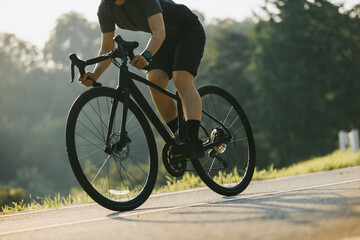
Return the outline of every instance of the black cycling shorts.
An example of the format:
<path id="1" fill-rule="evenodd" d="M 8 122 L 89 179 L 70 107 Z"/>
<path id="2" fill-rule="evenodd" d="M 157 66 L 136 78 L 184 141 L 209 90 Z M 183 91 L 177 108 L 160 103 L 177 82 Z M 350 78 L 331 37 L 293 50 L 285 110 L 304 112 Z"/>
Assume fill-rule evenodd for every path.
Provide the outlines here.
<path id="1" fill-rule="evenodd" d="M 181 36 L 171 39 L 166 39 L 158 51 L 153 57 L 149 65 L 149 71 L 156 69 L 164 70 L 168 75 L 170 80 L 172 77 L 172 73 L 175 71 L 187 71 L 195 77 L 197 73 L 201 60 L 203 56 L 205 44 L 206 39 L 205 32 L 200 22 L 196 20 L 192 28 L 181 34 Z"/>

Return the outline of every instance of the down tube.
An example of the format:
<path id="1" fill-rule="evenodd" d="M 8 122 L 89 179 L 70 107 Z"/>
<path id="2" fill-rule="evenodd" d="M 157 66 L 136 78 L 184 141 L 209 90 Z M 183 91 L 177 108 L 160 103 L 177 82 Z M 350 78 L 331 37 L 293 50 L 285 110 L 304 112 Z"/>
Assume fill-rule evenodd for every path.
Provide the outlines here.
<path id="1" fill-rule="evenodd" d="M 166 143 L 173 143 L 174 141 L 170 134 L 169 133 L 165 128 L 153 110 L 133 81 L 130 81 L 130 82 L 129 86 L 131 94 L 139 106 L 154 126 L 157 130 Z"/>

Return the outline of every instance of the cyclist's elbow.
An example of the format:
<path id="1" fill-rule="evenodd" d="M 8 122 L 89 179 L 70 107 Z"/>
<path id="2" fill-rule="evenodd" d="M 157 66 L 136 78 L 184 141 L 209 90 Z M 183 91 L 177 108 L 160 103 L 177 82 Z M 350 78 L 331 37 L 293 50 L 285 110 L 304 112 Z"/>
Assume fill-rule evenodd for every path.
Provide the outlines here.
<path id="1" fill-rule="evenodd" d="M 166 36 L 166 34 L 165 29 L 161 29 L 161 30 L 154 32 L 153 36 L 157 38 L 159 41 L 163 42 L 165 40 Z"/>
<path id="2" fill-rule="evenodd" d="M 114 50 L 114 46 L 113 48 L 100 48 L 100 50 L 98 56 L 101 56 L 105 54 L 110 52 L 110 51 Z"/>
<path id="3" fill-rule="evenodd" d="M 103 33 L 102 36 L 102 41 L 99 53 L 99 55 L 102 55 L 107 53 L 111 51 L 115 48 L 115 43 L 113 39 L 115 32 L 111 32 L 109 33 Z"/>

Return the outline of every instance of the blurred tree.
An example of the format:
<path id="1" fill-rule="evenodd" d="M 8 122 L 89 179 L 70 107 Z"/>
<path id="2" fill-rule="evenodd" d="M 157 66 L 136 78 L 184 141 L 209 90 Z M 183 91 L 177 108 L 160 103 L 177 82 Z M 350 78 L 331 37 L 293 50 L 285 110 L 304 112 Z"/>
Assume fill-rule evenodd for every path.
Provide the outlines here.
<path id="1" fill-rule="evenodd" d="M 74 12 L 70 12 L 70 13 L 62 15 L 57 21 L 56 27 L 51 33 L 50 39 L 46 42 L 44 50 L 47 59 L 52 60 L 61 67 L 68 67 L 69 61 L 68 57 L 71 52 L 75 52 L 84 59 L 87 59 L 96 56 L 100 47 L 101 40 L 100 39 L 100 30 L 97 23 L 90 22 L 81 14 Z"/>
<path id="2" fill-rule="evenodd" d="M 49 194 L 55 193 L 54 190 L 56 189 L 54 185 L 56 183 L 50 178 L 45 176 L 41 173 L 37 167 L 31 166 L 24 167 L 20 167 L 17 171 L 15 180 L 10 182 L 10 185 L 17 186 L 22 186 L 22 188 L 26 189 L 26 193 L 23 199 L 30 200 L 30 194 L 35 197 L 41 197 L 45 196 Z M 56 172 L 51 170 L 48 172 Z"/>
<path id="3" fill-rule="evenodd" d="M 253 96 L 252 85 L 249 80 L 246 70 L 250 61 L 248 37 L 245 35 L 251 25 L 248 21 L 242 22 L 238 22 L 227 19 L 228 20 L 218 21 L 216 25 L 207 26 L 207 40 L 205 52 L 196 82 L 198 86 L 208 83 L 219 85 L 233 94 L 241 103 L 241 104 L 245 109 L 250 111 Z"/>
<path id="4" fill-rule="evenodd" d="M 66 161 L 64 141 L 64 127 L 66 114 L 72 100 L 79 93 L 65 87 L 67 82 L 62 72 L 49 70 L 42 57 L 41 51 L 29 43 L 25 42 L 10 34 L 2 34 L 0 38 L 0 81 L 1 85 L 0 92 L 0 160 L 0 183 L 4 183 L 13 187 L 21 187 L 25 189 L 27 197 L 31 191 L 35 194 L 51 194 L 57 191 L 64 192 L 76 182 Z M 73 92 L 72 98 L 64 98 L 65 95 L 70 97 Z M 31 167 L 37 171 L 30 171 Z M 60 79 L 63 81 L 51 81 Z M 63 101 L 57 101 L 60 97 Z M 23 175 L 27 175 L 24 181 Z"/>
<path id="5" fill-rule="evenodd" d="M 192 10 L 198 17 L 199 21 L 203 24 L 204 24 L 206 19 L 204 14 L 201 12 L 197 10 Z"/>
<path id="6" fill-rule="evenodd" d="M 266 5 L 272 4 L 279 10 L 278 14 L 269 13 L 270 21 L 260 21 L 253 32 L 251 39 L 253 50 L 251 70 L 254 80 L 255 93 L 257 101 L 258 112 L 256 124 L 259 128 L 258 142 L 263 150 L 268 148 L 259 155 L 259 165 L 263 167 L 269 165 L 269 161 L 279 167 L 293 163 L 311 156 L 325 154 L 337 148 L 337 132 L 341 129 L 347 129 L 360 125 L 360 118 L 356 110 L 359 102 L 360 78 L 360 22 L 358 17 L 350 17 L 349 13 L 341 14 L 338 7 L 324 0 L 305 1 L 280 0 L 282 1 L 266 1 Z"/>
<path id="7" fill-rule="evenodd" d="M 18 88 L 23 84 L 28 85 L 24 80 L 24 76 L 37 66 L 36 60 L 39 59 L 39 52 L 37 48 L 29 43 L 22 40 L 11 34 L 0 34 L 0 91 L 0 160 L 0 182 L 15 175 L 17 162 L 13 159 L 18 159 L 19 149 L 19 144 L 23 135 L 23 125 L 28 117 L 21 114 L 24 105 L 28 106 L 26 101 L 20 101 L 20 96 L 23 97 L 28 90 L 25 88 Z"/>
<path id="8" fill-rule="evenodd" d="M 18 38 L 13 34 L 8 34 L 4 33 L 0 35 L 0 63 L 2 67 L 0 71 L 0 79 L 10 78 L 10 74 L 14 74 L 16 72 L 16 74 L 23 74 L 28 72 L 33 68 L 37 67 L 38 63 L 42 59 L 42 55 L 40 51 L 33 45 L 25 41 Z M 19 77 L 15 77 L 11 80 L 16 81 Z M 21 71 L 15 71 L 20 69 Z M 6 76 L 9 75 L 9 77 Z"/>

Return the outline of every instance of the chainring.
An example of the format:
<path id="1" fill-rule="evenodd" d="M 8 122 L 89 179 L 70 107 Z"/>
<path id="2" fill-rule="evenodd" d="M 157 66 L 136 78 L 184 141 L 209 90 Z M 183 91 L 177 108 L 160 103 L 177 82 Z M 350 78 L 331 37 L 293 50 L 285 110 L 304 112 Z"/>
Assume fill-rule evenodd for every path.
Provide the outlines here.
<path id="1" fill-rule="evenodd" d="M 169 144 L 165 144 L 163 148 L 162 155 L 163 163 L 166 169 L 169 173 L 170 174 L 175 177 L 182 177 L 186 170 L 186 161 L 183 161 L 175 163 L 171 161 L 172 158 L 170 145 Z"/>

